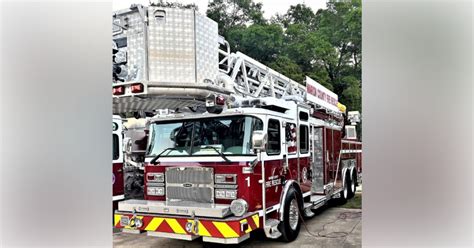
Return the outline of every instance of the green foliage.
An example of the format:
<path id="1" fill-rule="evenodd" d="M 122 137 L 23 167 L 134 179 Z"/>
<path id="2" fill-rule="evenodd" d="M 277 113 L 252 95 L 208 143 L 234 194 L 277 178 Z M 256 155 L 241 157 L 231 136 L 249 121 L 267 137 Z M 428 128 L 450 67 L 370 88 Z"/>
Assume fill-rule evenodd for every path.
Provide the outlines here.
<path id="1" fill-rule="evenodd" d="M 349 110 L 353 110 L 355 109 L 360 110 L 361 102 L 361 95 L 360 91 L 361 89 L 360 80 L 352 76 L 346 76 L 341 80 L 346 87 L 345 88 L 342 93 L 340 97 L 340 101 L 345 103 L 345 104 Z"/>
<path id="2" fill-rule="evenodd" d="M 251 0 L 211 0 L 208 5 L 208 9 L 206 13 L 208 17 L 214 20 L 218 23 L 219 27 L 219 33 L 227 38 L 227 31 L 236 27 L 244 27 L 250 24 L 263 24 L 266 22 L 263 16 L 262 3 L 255 3 Z"/>
<path id="3" fill-rule="evenodd" d="M 285 27 L 288 27 L 288 25 L 293 24 L 299 24 L 303 25 L 310 30 L 314 30 L 317 19 L 316 20 L 316 15 L 311 8 L 303 4 L 296 4 L 298 5 L 290 6 L 290 7 L 286 14 L 281 17 L 280 20 L 281 24 Z"/>
<path id="4" fill-rule="evenodd" d="M 341 102 L 346 105 L 348 110 L 361 110 L 361 0 L 341 1 L 328 1 L 326 9 L 321 9 L 316 12 L 304 4 L 298 4 L 290 7 L 284 15 L 277 15 L 268 20 L 263 19 L 262 3 L 253 3 L 253 0 L 214 0 L 209 3 L 207 16 L 219 23 L 220 34 L 224 36 L 229 42 L 233 51 L 240 51 L 250 56 L 289 77 L 303 84 L 303 80 L 306 75 L 314 79 L 337 94 Z"/>
<path id="5" fill-rule="evenodd" d="M 229 30 L 227 40 L 233 49 L 243 52 L 251 57 L 256 58 L 261 62 L 265 64 L 273 62 L 281 52 L 283 45 L 283 39 L 284 37 L 282 28 L 275 24 L 266 25 L 254 24 L 247 27 L 238 27 Z"/>
<path id="6" fill-rule="evenodd" d="M 269 64 L 269 67 L 298 82 L 303 82 L 304 78 L 302 71 L 300 66 L 291 59 L 289 57 L 282 55 L 284 56 L 276 56 L 278 57 L 274 61 Z"/>

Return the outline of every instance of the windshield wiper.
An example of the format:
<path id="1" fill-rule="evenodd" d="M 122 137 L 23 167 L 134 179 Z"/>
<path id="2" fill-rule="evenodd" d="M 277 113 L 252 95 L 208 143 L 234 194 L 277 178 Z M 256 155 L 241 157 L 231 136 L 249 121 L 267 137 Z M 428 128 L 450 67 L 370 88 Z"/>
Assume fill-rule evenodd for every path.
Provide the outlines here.
<path id="1" fill-rule="evenodd" d="M 212 148 L 214 150 L 227 162 L 229 163 L 231 162 L 226 156 L 213 146 L 206 146 L 201 148 L 205 149 Z"/>
<path id="2" fill-rule="evenodd" d="M 155 165 L 158 163 L 156 162 L 161 155 L 168 151 L 169 152 L 174 150 L 178 150 L 177 149 L 173 147 L 169 147 L 165 149 L 151 160 L 150 163 Z"/>

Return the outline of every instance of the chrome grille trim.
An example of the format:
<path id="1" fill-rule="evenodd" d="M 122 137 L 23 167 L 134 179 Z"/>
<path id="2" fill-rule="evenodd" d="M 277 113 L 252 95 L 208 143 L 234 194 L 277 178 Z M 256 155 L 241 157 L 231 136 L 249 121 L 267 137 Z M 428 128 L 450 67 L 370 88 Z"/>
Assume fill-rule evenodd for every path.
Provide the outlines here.
<path id="1" fill-rule="evenodd" d="M 190 201 L 202 203 L 214 203 L 214 175 L 213 168 L 201 167 L 167 167 L 165 176 L 166 184 L 166 201 L 171 202 Z"/>

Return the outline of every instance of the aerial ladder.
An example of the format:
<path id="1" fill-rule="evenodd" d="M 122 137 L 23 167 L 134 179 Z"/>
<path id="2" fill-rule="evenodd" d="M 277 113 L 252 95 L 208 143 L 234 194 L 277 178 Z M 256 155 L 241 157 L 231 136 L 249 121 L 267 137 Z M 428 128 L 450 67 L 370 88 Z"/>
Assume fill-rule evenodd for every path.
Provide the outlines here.
<path id="1" fill-rule="evenodd" d="M 336 102 L 332 105 L 323 100 L 319 104 L 308 101 L 306 87 L 250 57 L 240 52 L 231 52 L 229 43 L 217 33 L 217 23 L 191 9 L 145 7 L 133 4 L 131 8 L 113 13 L 113 53 L 114 70 L 113 93 L 113 110 L 114 114 L 136 113 L 156 115 L 160 109 L 187 111 L 206 110 L 210 110 L 211 105 L 217 101 L 232 106 L 238 105 L 240 101 L 270 97 L 281 99 L 290 99 L 309 103 L 317 109 L 336 117 L 341 117 L 342 113 Z M 306 76 L 306 81 L 315 81 Z"/>

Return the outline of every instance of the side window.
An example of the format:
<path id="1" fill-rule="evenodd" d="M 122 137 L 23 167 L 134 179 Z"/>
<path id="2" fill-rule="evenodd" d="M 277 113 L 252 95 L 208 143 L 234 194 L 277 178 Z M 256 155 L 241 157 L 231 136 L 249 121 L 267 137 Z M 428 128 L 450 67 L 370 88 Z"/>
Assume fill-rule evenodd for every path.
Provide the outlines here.
<path id="1" fill-rule="evenodd" d="M 304 121 L 308 121 L 309 117 L 308 113 L 300 111 L 299 114 L 299 116 L 300 120 Z"/>
<path id="2" fill-rule="evenodd" d="M 308 153 L 309 149 L 308 148 L 308 126 L 302 125 L 300 125 L 300 139 L 299 143 L 300 147 L 300 153 Z"/>
<path id="3" fill-rule="evenodd" d="M 355 126 L 346 126 L 345 129 L 346 133 L 346 137 L 344 138 L 351 139 L 357 139 L 356 130 Z"/>
<path id="4" fill-rule="evenodd" d="M 119 152 L 119 138 L 117 134 L 113 134 L 113 160 L 117 160 L 120 157 Z"/>
<path id="5" fill-rule="evenodd" d="M 297 152 L 297 145 L 296 124 L 292 123 L 287 123 L 285 128 L 285 132 L 286 142 L 288 145 L 288 153 L 293 153 L 293 154 Z"/>
<path id="6" fill-rule="evenodd" d="M 267 134 L 268 138 L 267 153 L 269 155 L 275 155 L 280 154 L 281 147 L 280 149 L 281 142 L 280 137 L 281 137 L 280 132 L 280 123 L 279 121 L 274 119 L 270 119 L 268 123 L 268 129 Z"/>

